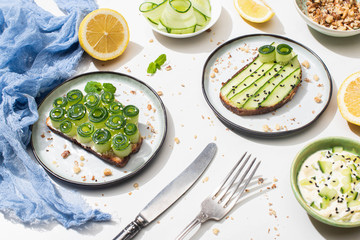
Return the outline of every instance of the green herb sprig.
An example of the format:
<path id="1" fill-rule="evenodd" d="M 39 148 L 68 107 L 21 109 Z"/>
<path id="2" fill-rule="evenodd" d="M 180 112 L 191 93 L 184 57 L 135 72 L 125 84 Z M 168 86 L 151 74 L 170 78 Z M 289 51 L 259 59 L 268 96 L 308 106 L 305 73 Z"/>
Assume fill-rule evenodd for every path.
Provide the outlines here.
<path id="1" fill-rule="evenodd" d="M 147 69 L 147 73 L 152 74 L 157 73 L 155 72 L 159 69 L 161 69 L 161 67 L 166 61 L 166 56 L 165 54 L 161 54 L 155 61 L 150 63 Z"/>
<path id="2" fill-rule="evenodd" d="M 109 83 L 107 83 L 101 84 L 100 82 L 92 81 L 88 81 L 84 89 L 86 93 L 94 92 L 98 94 L 100 94 L 102 91 L 107 92 L 115 93 L 116 92 L 116 88 L 113 84 Z"/>

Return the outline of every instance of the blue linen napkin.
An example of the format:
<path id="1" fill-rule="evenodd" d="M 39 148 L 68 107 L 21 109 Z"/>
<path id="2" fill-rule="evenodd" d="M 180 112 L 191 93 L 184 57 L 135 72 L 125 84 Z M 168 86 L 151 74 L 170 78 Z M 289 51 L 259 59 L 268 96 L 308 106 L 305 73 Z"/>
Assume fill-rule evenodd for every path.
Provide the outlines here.
<path id="1" fill-rule="evenodd" d="M 37 121 L 38 117 L 36 100 L 43 98 L 49 91 L 75 73 L 83 52 L 78 42 L 77 34 L 79 23 L 86 14 L 98 7 L 93 0 L 55 0 L 56 4 L 67 15 L 58 17 L 54 16 L 40 7 L 32 0 L 0 1 L 0 211 L 12 219 L 19 220 L 25 224 L 42 223 L 55 220 L 67 228 L 80 226 L 89 221 L 105 221 L 110 220 L 111 216 L 98 210 L 92 210 L 86 203 L 79 193 L 55 187 L 42 167 L 29 157 L 26 151 L 31 135 L 30 126 Z"/>

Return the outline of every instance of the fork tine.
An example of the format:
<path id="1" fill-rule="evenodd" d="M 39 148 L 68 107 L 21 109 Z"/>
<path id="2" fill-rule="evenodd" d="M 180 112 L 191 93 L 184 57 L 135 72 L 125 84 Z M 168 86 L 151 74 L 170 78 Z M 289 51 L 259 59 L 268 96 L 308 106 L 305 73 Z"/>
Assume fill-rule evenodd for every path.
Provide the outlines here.
<path id="1" fill-rule="evenodd" d="M 231 180 L 226 189 L 223 193 L 223 194 L 219 200 L 219 203 L 222 202 L 224 198 L 229 191 L 231 187 L 234 183 L 235 181 L 238 177 L 241 172 L 244 168 L 251 156 L 251 154 L 250 154 L 243 163 L 234 175 Z M 232 171 L 231 173 L 232 175 L 234 171 Z"/>
<path id="2" fill-rule="evenodd" d="M 260 161 L 256 164 L 254 168 L 251 172 L 249 176 L 246 180 L 246 181 L 241 188 L 241 189 L 238 193 L 237 191 L 246 176 L 249 172 L 256 160 L 256 157 L 251 163 L 244 174 L 241 178 L 241 179 L 238 183 L 235 190 L 234 191 L 231 196 L 228 200 L 224 206 L 225 207 L 227 207 L 231 200 L 234 199 L 235 199 L 234 204 L 239 200 L 244 193 L 245 190 L 248 185 L 253 177 L 255 173 L 261 162 Z M 237 192 L 237 196 L 235 198 L 231 198 L 234 196 L 233 195 Z"/>
<path id="3" fill-rule="evenodd" d="M 216 198 L 221 191 L 221 190 L 227 181 L 238 166 L 244 158 L 247 153 L 246 151 L 244 154 L 235 165 L 225 178 L 218 188 L 214 191 L 213 196 L 213 198 Z"/>

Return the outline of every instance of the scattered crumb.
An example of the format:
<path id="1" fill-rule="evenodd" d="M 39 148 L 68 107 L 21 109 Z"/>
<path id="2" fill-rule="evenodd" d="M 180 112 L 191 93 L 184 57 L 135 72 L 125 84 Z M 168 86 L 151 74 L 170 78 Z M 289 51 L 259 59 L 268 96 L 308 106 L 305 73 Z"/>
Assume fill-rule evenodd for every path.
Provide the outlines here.
<path id="1" fill-rule="evenodd" d="M 273 184 L 271 187 L 271 189 L 275 189 L 277 187 L 276 184 Z"/>
<path id="2" fill-rule="evenodd" d="M 149 105 L 148 103 L 147 108 L 149 111 L 152 109 L 152 105 L 150 104 Z"/>
<path id="3" fill-rule="evenodd" d="M 46 139 L 49 140 L 49 141 L 54 139 L 51 137 L 50 137 Z"/>
<path id="4" fill-rule="evenodd" d="M 318 94 L 314 99 L 316 103 L 321 103 L 322 101 L 321 96 L 322 98 L 322 94 Z"/>
<path id="5" fill-rule="evenodd" d="M 134 183 L 133 186 L 137 191 L 139 188 L 139 184 L 138 183 Z"/>
<path id="6" fill-rule="evenodd" d="M 155 40 L 151 39 L 150 38 L 149 43 L 153 43 L 154 41 Z"/>
<path id="7" fill-rule="evenodd" d="M 39 136 L 41 136 L 41 138 L 45 138 L 45 134 L 43 133 Z"/>
<path id="8" fill-rule="evenodd" d="M 271 216 L 275 216 L 273 217 L 277 218 L 276 211 L 272 209 L 269 209 L 269 215 Z"/>
<path id="9" fill-rule="evenodd" d="M 197 139 L 197 135 L 194 135 L 194 139 Z"/>
<path id="10" fill-rule="evenodd" d="M 273 179 L 274 182 L 278 182 L 278 179 L 276 178 Z"/>
<path id="11" fill-rule="evenodd" d="M 272 131 L 270 127 L 267 125 L 263 125 L 263 131 L 266 132 L 271 132 Z"/>
<path id="12" fill-rule="evenodd" d="M 74 173 L 76 174 L 80 173 L 81 170 L 79 166 L 74 166 L 73 169 Z"/>
<path id="13" fill-rule="evenodd" d="M 210 77 L 213 78 L 215 78 L 215 73 L 211 73 Z"/>
<path id="14" fill-rule="evenodd" d="M 134 90 L 130 91 L 131 94 L 136 95 L 136 91 L 132 91 Z"/>
<path id="15" fill-rule="evenodd" d="M 174 140 L 176 144 L 179 144 L 180 142 L 180 140 L 176 137 L 175 136 Z"/>
<path id="16" fill-rule="evenodd" d="M 85 160 L 84 156 L 80 156 L 80 160 L 83 161 Z"/>
<path id="17" fill-rule="evenodd" d="M 276 130 L 280 130 L 281 128 L 279 124 L 276 124 L 275 128 Z"/>
<path id="18" fill-rule="evenodd" d="M 158 91 L 157 93 L 159 96 L 163 96 L 163 92 L 162 91 Z"/>
<path id="19" fill-rule="evenodd" d="M 317 74 L 316 73 L 313 77 L 314 80 L 317 81 L 319 80 L 319 78 Z"/>
<path id="20" fill-rule="evenodd" d="M 209 178 L 210 177 L 205 177 L 202 182 L 204 182 L 202 183 L 208 182 Z"/>
<path id="21" fill-rule="evenodd" d="M 165 67 L 165 70 L 168 71 L 172 70 L 172 67 L 169 65 Z"/>
<path id="22" fill-rule="evenodd" d="M 61 155 L 63 159 L 65 159 L 70 155 L 70 151 L 69 150 L 65 150 L 67 151 L 64 151 Z"/>
<path id="23" fill-rule="evenodd" d="M 245 193 L 246 191 L 247 193 L 251 191 L 249 189 L 245 189 Z"/>
<path id="24" fill-rule="evenodd" d="M 309 69 L 310 65 L 310 63 L 306 60 L 302 62 L 302 66 L 303 66 L 307 69 Z"/>
<path id="25" fill-rule="evenodd" d="M 107 176 L 111 176 L 112 175 L 112 171 L 110 169 L 106 168 L 105 170 L 104 168 L 104 175 Z"/>
<path id="26" fill-rule="evenodd" d="M 68 148 L 67 147 L 66 143 L 65 145 L 64 143 L 64 149 Z"/>
<path id="27" fill-rule="evenodd" d="M 264 179 L 262 178 L 258 178 L 258 184 L 262 184 L 264 181 Z"/>
<path id="28" fill-rule="evenodd" d="M 218 235 L 219 233 L 219 229 L 215 228 L 212 230 L 214 235 Z"/>
<path id="29" fill-rule="evenodd" d="M 216 73 L 218 73 L 218 68 L 214 68 L 213 71 Z"/>
<path id="30" fill-rule="evenodd" d="M 312 81 L 308 78 L 305 78 L 304 81 L 310 83 Z"/>

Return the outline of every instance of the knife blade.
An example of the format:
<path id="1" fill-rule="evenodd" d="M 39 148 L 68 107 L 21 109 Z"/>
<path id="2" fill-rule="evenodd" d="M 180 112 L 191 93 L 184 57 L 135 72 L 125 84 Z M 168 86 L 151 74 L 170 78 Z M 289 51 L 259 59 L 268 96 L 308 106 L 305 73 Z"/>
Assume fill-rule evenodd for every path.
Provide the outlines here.
<path id="1" fill-rule="evenodd" d="M 152 199 L 143 209 L 137 216 L 134 221 L 129 224 L 113 239 L 116 240 L 125 240 L 132 239 L 141 229 L 145 227 L 153 221 L 159 216 L 183 195 L 196 181 L 200 177 L 207 167 L 215 155 L 217 148 L 216 143 L 209 143 L 205 148 L 194 161 Z"/>

